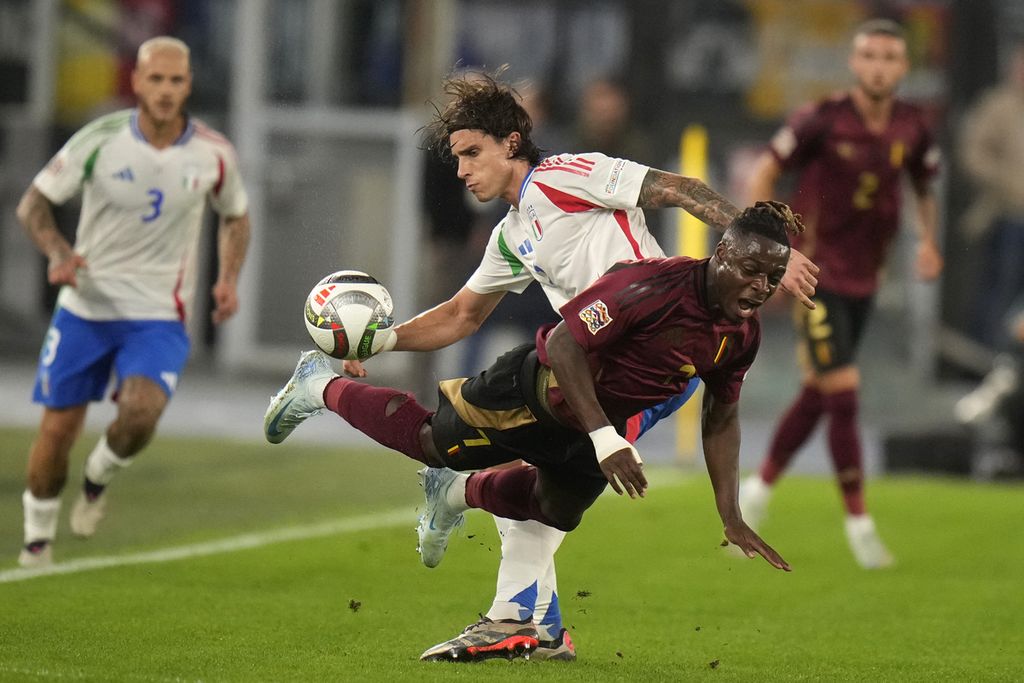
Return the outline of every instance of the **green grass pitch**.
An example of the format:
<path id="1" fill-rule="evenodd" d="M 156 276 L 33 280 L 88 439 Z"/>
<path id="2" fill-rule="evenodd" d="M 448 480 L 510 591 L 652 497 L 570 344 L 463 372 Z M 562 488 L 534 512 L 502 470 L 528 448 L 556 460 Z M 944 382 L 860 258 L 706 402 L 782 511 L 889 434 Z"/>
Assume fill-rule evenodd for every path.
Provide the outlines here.
<path id="1" fill-rule="evenodd" d="M 869 483 L 869 504 L 899 566 L 882 573 L 856 568 L 842 538 L 840 505 L 831 481 L 791 478 L 781 483 L 763 534 L 795 567 L 786 575 L 760 560 L 738 560 L 718 546 L 721 534 L 706 475 L 655 471 L 648 499 L 634 502 L 605 494 L 558 554 L 560 593 L 565 619 L 578 645 L 579 659 L 573 664 L 517 661 L 464 665 L 418 662 L 422 650 L 455 634 L 490 604 L 499 548 L 492 520 L 474 512 L 438 569 L 425 570 L 415 554 L 416 464 L 384 451 L 160 437 L 111 487 L 110 513 L 96 537 L 85 542 L 71 537 L 65 521 L 84 456 L 95 436 L 85 436 L 75 450 L 56 551 L 60 563 L 145 553 L 356 518 L 373 526 L 197 557 L 111 567 L 12 581 L 20 542 L 24 457 L 32 435 L 24 430 L 0 431 L 0 681 L 395 681 L 399 680 L 718 681 L 942 681 L 1021 680 L 1024 676 L 1024 551 L 1019 525 L 1024 507 L 1023 488 L 924 478 L 886 478 Z"/>

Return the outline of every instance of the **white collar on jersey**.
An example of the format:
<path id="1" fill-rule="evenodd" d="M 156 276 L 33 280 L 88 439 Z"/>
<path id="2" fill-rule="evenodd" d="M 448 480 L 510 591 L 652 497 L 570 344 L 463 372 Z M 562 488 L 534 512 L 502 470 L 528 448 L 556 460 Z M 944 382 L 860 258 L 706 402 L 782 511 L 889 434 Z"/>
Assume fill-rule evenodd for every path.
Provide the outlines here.
<path id="1" fill-rule="evenodd" d="M 171 146 L 180 146 L 186 144 L 191 138 L 195 131 L 195 126 L 189 114 L 185 111 L 185 125 L 182 132 Z M 133 136 L 140 141 L 145 143 L 150 144 L 142 132 L 138 122 L 139 110 L 137 108 L 132 110 L 130 118 L 130 126 Z"/>

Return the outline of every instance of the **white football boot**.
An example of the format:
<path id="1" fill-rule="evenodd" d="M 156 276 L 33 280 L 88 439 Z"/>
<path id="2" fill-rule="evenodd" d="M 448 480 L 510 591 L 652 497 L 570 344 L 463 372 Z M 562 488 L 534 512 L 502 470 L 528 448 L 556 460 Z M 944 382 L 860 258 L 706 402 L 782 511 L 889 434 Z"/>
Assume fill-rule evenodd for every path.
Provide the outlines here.
<path id="1" fill-rule="evenodd" d="M 290 380 L 271 400 L 265 414 L 264 425 L 265 436 L 268 441 L 275 444 L 283 442 L 303 421 L 324 411 L 323 391 L 327 384 L 336 376 L 331 366 L 327 355 L 318 350 L 312 350 L 302 353 Z"/>
<path id="2" fill-rule="evenodd" d="M 861 567 L 867 569 L 880 569 L 892 566 L 895 560 L 879 537 L 874 523 L 870 515 L 848 515 L 845 520 L 845 530 L 849 545 L 856 560 Z"/>
<path id="3" fill-rule="evenodd" d="M 756 531 L 765 518 L 772 493 L 772 487 L 764 482 L 760 475 L 756 473 L 747 477 L 740 483 L 738 501 L 743 519 L 750 528 Z"/>
<path id="4" fill-rule="evenodd" d="M 105 492 L 91 500 L 86 496 L 84 492 L 80 492 L 71 510 L 69 521 L 72 532 L 77 536 L 87 538 L 94 535 L 98 525 L 105 515 L 106 499 Z"/>
<path id="5" fill-rule="evenodd" d="M 419 543 L 418 550 L 424 565 L 430 568 L 436 567 L 442 560 L 447 547 L 449 536 L 455 528 L 463 525 L 465 520 L 461 510 L 454 509 L 448 501 L 448 494 L 453 484 L 458 483 L 464 490 L 466 475 L 447 468 L 437 468 L 427 467 L 418 471 L 426 498 L 426 507 L 424 513 L 420 516 L 417 528 Z"/>
<path id="6" fill-rule="evenodd" d="M 52 542 L 45 540 L 30 542 L 24 546 L 19 554 L 18 563 L 22 568 L 39 568 L 49 566 L 53 564 L 52 553 Z"/>

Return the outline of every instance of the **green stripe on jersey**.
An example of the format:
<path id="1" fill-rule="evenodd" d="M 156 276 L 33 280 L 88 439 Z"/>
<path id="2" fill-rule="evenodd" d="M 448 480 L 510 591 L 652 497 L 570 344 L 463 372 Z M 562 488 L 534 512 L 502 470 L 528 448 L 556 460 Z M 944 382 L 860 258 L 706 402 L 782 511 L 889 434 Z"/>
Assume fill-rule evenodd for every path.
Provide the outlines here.
<path id="1" fill-rule="evenodd" d="M 67 144 L 69 149 L 73 150 L 86 144 L 99 144 L 122 128 L 128 125 L 132 110 L 128 109 L 112 113 L 101 117 L 86 125 L 73 135 Z"/>
<path id="2" fill-rule="evenodd" d="M 92 152 L 85 162 L 82 181 L 84 182 L 90 180 L 93 172 L 94 167 L 100 151 L 101 147 L 97 146 Z"/>
<path id="3" fill-rule="evenodd" d="M 523 264 L 511 249 L 510 249 L 505 241 L 503 233 L 499 233 L 498 241 L 498 245 L 500 252 L 510 267 L 513 275 L 518 275 L 524 268 Z"/>

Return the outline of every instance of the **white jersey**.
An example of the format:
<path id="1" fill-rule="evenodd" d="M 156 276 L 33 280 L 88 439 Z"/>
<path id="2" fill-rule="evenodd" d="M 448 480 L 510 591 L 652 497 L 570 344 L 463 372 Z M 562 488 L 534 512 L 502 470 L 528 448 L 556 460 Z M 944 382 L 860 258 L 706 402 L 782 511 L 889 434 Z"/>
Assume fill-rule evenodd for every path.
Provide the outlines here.
<path id="1" fill-rule="evenodd" d="M 650 167 L 596 153 L 558 155 L 546 158 L 526 176 L 520 191 L 519 208 L 513 207 L 492 232 L 481 263 L 467 283 L 469 289 L 480 294 L 508 291 L 520 293 L 534 280 L 540 283 L 551 304 L 556 311 L 566 302 L 595 281 L 617 261 L 664 256 L 664 252 L 648 230 L 643 212 L 637 206 L 641 185 Z"/>
<path id="2" fill-rule="evenodd" d="M 52 202 L 60 205 L 81 191 L 82 205 L 74 249 L 86 259 L 87 267 L 77 273 L 78 288 L 64 286 L 57 303 L 79 317 L 94 320 L 133 319 L 156 320 L 185 319 L 194 286 L 194 257 L 198 245 L 206 199 L 221 216 L 237 217 L 247 212 L 247 197 L 238 172 L 235 150 L 223 136 L 194 119 L 189 119 L 181 136 L 172 146 L 159 150 L 149 144 L 138 129 L 138 110 L 123 110 L 97 119 L 77 132 L 34 179 L 35 187 Z"/>

